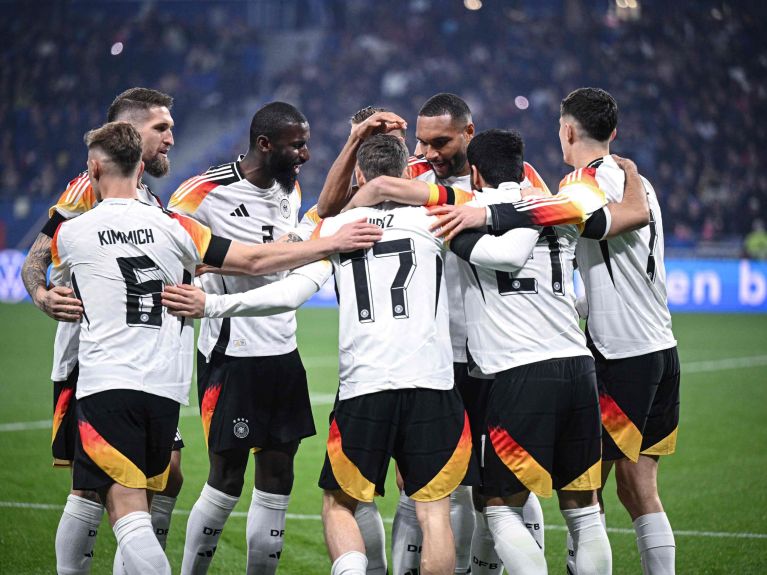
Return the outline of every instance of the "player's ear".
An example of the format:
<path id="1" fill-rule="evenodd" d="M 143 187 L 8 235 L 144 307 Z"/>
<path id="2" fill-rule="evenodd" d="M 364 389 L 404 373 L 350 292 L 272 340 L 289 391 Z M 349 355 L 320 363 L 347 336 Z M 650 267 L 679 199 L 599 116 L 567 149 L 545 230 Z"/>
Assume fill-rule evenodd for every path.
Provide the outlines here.
<path id="1" fill-rule="evenodd" d="M 269 152 L 272 146 L 270 141 L 268 137 L 263 135 L 261 135 L 256 138 L 256 143 L 258 150 L 264 153 Z"/>
<path id="2" fill-rule="evenodd" d="M 475 131 L 475 127 L 473 123 L 474 122 L 469 122 L 466 126 L 464 130 L 465 136 L 466 134 L 467 141 L 471 139 L 474 135 Z"/>
<path id="3" fill-rule="evenodd" d="M 481 190 L 482 186 L 482 181 L 481 183 L 482 178 L 478 171 L 477 167 L 474 165 L 470 165 L 471 175 L 471 185 L 472 189 L 477 190 Z"/>
<path id="4" fill-rule="evenodd" d="M 93 181 L 98 181 L 100 177 L 100 166 L 98 162 L 95 158 L 88 158 L 87 163 L 87 168 L 90 180 Z"/>
<path id="5" fill-rule="evenodd" d="M 575 140 L 576 132 L 573 124 L 569 123 L 565 123 L 566 136 L 567 142 L 572 145 Z"/>
<path id="6" fill-rule="evenodd" d="M 357 164 L 356 166 L 355 164 L 354 172 L 356 181 L 357 181 L 358 186 L 362 186 L 366 183 L 366 179 L 362 171 Z"/>
<path id="7" fill-rule="evenodd" d="M 137 178 L 137 187 L 138 187 L 141 181 L 144 171 L 145 167 L 145 163 L 142 159 L 139 163 L 138 167 Z"/>
<path id="8" fill-rule="evenodd" d="M 609 140 L 609 142 L 612 142 L 617 136 L 617 128 L 615 128 L 610 135 Z"/>

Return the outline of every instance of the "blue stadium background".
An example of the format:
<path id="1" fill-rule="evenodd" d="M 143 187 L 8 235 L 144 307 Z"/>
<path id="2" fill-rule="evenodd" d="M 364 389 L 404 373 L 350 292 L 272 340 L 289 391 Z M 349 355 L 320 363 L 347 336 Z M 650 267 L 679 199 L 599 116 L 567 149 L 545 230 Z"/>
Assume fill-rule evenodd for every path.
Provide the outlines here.
<path id="1" fill-rule="evenodd" d="M 247 127 L 255 109 L 276 98 L 296 104 L 311 121 L 310 160 L 301 173 L 305 209 L 314 203 L 329 166 L 348 134 L 348 118 L 365 104 L 386 106 L 410 120 L 409 145 L 413 149 L 415 118 L 420 105 L 436 91 L 453 91 L 469 101 L 478 130 L 494 127 L 519 129 L 525 137 L 528 157 L 552 188 L 566 172 L 556 136 L 559 100 L 571 90 L 584 85 L 602 86 L 615 96 L 620 106 L 619 134 L 613 151 L 632 157 L 655 186 L 664 211 L 670 305 L 674 310 L 767 312 L 767 264 L 767 235 L 764 230 L 767 181 L 763 174 L 767 138 L 767 42 L 763 30 L 767 9 L 759 1 L 566 0 L 510 1 L 496 0 L 321 0 L 181 1 L 169 2 L 72 0 L 40 3 L 0 1 L 5 16 L 0 25 L 0 301 L 15 301 L 26 294 L 17 274 L 24 254 L 45 220 L 47 209 L 70 180 L 84 168 L 83 132 L 103 122 L 106 108 L 116 94 L 133 85 L 152 86 L 175 96 L 176 145 L 171 154 L 171 176 L 149 183 L 165 200 L 183 179 L 247 151 Z M 313 303 L 329 304 L 333 296 L 328 292 Z"/>

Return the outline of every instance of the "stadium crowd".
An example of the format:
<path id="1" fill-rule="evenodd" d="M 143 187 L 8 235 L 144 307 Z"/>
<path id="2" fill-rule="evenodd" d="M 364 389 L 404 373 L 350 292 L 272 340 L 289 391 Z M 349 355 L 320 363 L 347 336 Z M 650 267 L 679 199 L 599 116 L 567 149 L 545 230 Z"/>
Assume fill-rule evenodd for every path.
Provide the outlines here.
<path id="1" fill-rule="evenodd" d="M 606 88 L 623 104 L 616 152 L 631 150 L 642 171 L 655 183 L 664 211 L 669 245 L 688 245 L 700 241 L 743 238 L 764 219 L 767 183 L 760 175 L 767 128 L 757 120 L 765 114 L 767 52 L 759 31 L 759 9 L 735 8 L 717 1 L 672 6 L 660 1 L 642 1 L 640 18 L 621 21 L 604 6 L 555 1 L 513 7 L 490 0 L 478 11 L 467 11 L 462 2 L 331 2 L 322 7 L 324 18 L 296 18 L 293 34 L 319 27 L 319 41 L 300 56 L 300 64 L 267 75 L 263 56 L 268 34 L 240 15 L 242 3 L 146 6 L 132 1 L 90 7 L 86 16 L 76 3 L 55 5 L 44 20 L 39 18 L 34 4 L 17 6 L 17 15 L 2 22 L 0 96 L 0 200 L 26 193 L 34 198 L 53 198 L 82 167 L 81 134 L 101 120 L 101 111 L 116 93 L 131 85 L 149 85 L 176 95 L 175 117 L 181 134 L 196 117 L 250 117 L 245 97 L 291 101 L 305 111 L 312 127 L 312 161 L 301 177 L 308 207 L 317 196 L 335 152 L 347 136 L 346 118 L 366 103 L 387 106 L 413 121 L 417 105 L 437 89 L 463 94 L 475 112 L 477 127 L 514 127 L 525 135 L 528 155 L 554 187 L 565 172 L 558 143 L 548 128 L 556 122 L 560 98 L 576 86 L 592 84 Z M 228 161 L 245 146 L 222 142 L 216 160 Z"/>

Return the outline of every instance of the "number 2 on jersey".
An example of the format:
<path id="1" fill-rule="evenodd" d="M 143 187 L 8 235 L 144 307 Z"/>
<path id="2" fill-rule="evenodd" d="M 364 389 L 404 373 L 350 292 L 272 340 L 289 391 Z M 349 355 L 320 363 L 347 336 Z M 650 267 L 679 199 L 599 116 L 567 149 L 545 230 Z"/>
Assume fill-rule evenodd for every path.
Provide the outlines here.
<path id="1" fill-rule="evenodd" d="M 560 248 L 557 234 L 553 227 L 549 226 L 542 228 L 540 237 L 545 240 L 548 245 L 552 274 L 552 290 L 555 295 L 565 295 L 564 287 L 562 265 L 560 254 Z M 526 278 L 516 277 L 510 272 L 496 271 L 496 276 L 498 287 L 499 295 L 532 294 L 538 293 L 538 281 L 534 278 Z"/>
<path id="2" fill-rule="evenodd" d="M 416 266 L 413 242 L 409 237 L 401 239 L 378 242 L 372 248 L 374 257 L 378 258 L 399 256 L 399 267 L 390 288 L 392 313 L 394 318 L 400 319 L 409 317 L 409 312 L 407 294 L 407 288 Z M 351 265 L 354 281 L 358 315 L 358 320 L 362 323 L 375 322 L 367 254 L 367 250 L 357 250 L 349 253 L 340 254 L 340 262 L 342 266 Z"/>

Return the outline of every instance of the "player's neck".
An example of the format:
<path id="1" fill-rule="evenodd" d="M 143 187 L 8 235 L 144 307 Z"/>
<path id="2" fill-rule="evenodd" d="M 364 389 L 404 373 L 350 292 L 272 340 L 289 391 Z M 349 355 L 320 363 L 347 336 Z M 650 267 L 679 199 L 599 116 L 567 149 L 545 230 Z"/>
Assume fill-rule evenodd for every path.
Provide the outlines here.
<path id="1" fill-rule="evenodd" d="M 110 199 L 135 199 L 137 198 L 135 182 L 131 180 L 119 179 L 111 180 L 102 178 L 102 179 L 99 183 L 99 195 L 101 196 L 101 200 Z"/>
<path id="2" fill-rule="evenodd" d="M 571 153 L 571 164 L 574 169 L 579 169 L 584 168 L 596 159 L 601 158 L 609 153 L 609 145 L 587 143 L 583 143 L 582 145 L 573 146 Z"/>
<path id="3" fill-rule="evenodd" d="M 252 154 L 248 153 L 241 160 L 239 166 L 241 172 L 243 176 L 248 182 L 261 189 L 269 189 L 274 184 L 275 180 L 268 167 Z"/>

